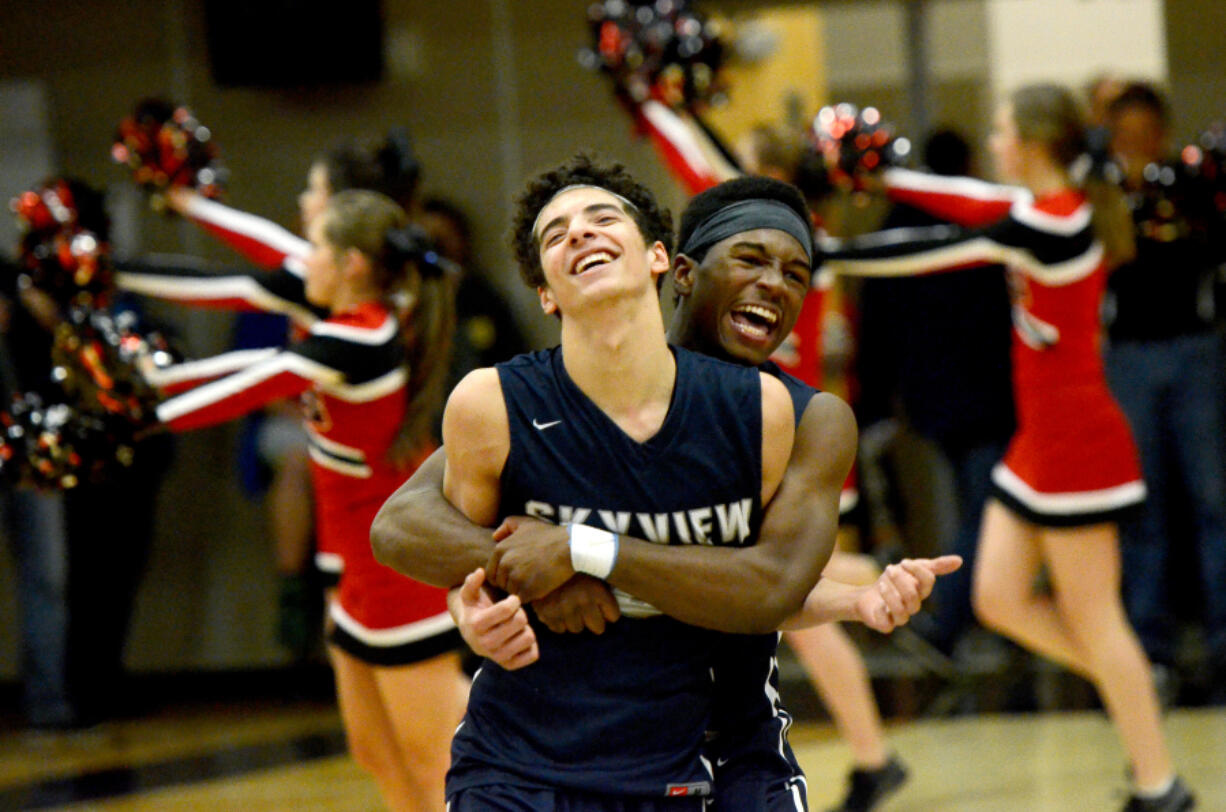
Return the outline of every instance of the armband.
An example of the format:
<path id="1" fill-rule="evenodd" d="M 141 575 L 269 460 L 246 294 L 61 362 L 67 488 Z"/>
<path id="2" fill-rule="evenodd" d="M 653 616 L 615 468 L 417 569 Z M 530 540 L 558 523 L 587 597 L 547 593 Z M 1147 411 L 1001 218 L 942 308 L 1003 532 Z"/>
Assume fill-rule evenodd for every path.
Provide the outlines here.
<path id="1" fill-rule="evenodd" d="M 603 580 L 609 576 L 615 566 L 619 547 L 619 536 L 615 533 L 578 523 L 567 524 L 572 566 L 575 572 L 587 574 Z"/>

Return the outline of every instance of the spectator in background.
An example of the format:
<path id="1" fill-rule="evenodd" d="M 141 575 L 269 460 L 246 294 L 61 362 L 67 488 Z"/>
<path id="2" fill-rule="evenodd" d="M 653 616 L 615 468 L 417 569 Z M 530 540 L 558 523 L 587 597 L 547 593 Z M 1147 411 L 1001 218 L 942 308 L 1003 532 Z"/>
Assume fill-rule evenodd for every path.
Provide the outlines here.
<path id="1" fill-rule="evenodd" d="M 1217 267 L 1223 261 L 1223 223 L 1202 180 L 1174 172 L 1168 104 L 1154 86 L 1139 82 L 1127 85 L 1108 106 L 1111 156 L 1121 170 L 1136 228 L 1137 256 L 1110 275 L 1106 313 L 1110 344 L 1106 357 L 1110 384 L 1136 435 L 1150 496 L 1136 519 L 1122 525 L 1123 585 L 1128 613 L 1154 666 L 1159 686 L 1173 674 L 1175 633 L 1169 588 L 1171 555 L 1182 523 L 1173 521 L 1172 506 L 1185 506 L 1200 579 L 1213 701 L 1226 702 L 1226 498 L 1223 464 L 1223 351 L 1214 309 L 1213 286 Z"/>
<path id="2" fill-rule="evenodd" d="M 17 602 L 20 615 L 20 670 L 23 715 L 28 726 L 39 729 L 65 729 L 81 724 L 79 711 L 69 692 L 67 657 L 68 625 L 67 562 L 62 493 L 17 485 L 6 485 L 0 493 L 5 535 L 16 562 Z M 50 311 L 33 300 L 39 293 L 31 288 L 18 291 L 19 267 L 0 259 L 0 279 L 5 287 L 0 298 L 0 396 L 6 409 L 16 395 L 32 391 L 46 397 L 54 392 L 51 382 L 51 333 L 35 314 L 53 312 L 55 303 L 48 301 Z"/>
<path id="3" fill-rule="evenodd" d="M 1127 81 L 1114 71 L 1104 71 L 1093 77 L 1085 87 L 1085 93 L 1087 109 L 1087 150 L 1091 155 L 1104 156 L 1109 148 L 1110 133 L 1108 125 L 1108 110 L 1110 105 L 1126 86 Z"/>
<path id="4" fill-rule="evenodd" d="M 136 703 L 127 683 L 122 658 L 135 599 L 152 544 L 155 499 L 173 453 L 172 437 L 143 438 L 134 446 L 132 465 L 109 473 L 105 481 L 85 480 L 63 492 L 18 486 L 4 491 L 6 529 L 17 556 L 19 600 L 22 614 L 22 676 L 26 719 L 33 728 L 75 729 L 129 713 Z M 20 392 L 38 395 L 45 405 L 68 400 L 51 378 L 53 333 L 63 318 L 61 302 L 30 281 L 23 269 L 13 268 L 3 273 L 6 319 L 0 369 L 5 404 Z M 105 243 L 109 238 L 109 222 L 101 193 L 76 179 L 64 179 L 76 222 Z M 130 297 L 113 292 L 107 306 L 112 315 L 125 311 L 141 316 Z M 148 332 L 138 321 L 137 330 Z"/>
<path id="5" fill-rule="evenodd" d="M 67 592 L 69 609 L 68 664 L 69 688 L 83 725 L 142 712 L 146 703 L 131 686 L 123 658 L 138 591 L 153 544 L 158 493 L 174 458 L 175 439 L 168 435 L 152 435 L 137 442 L 131 465 L 96 482 L 85 481 L 64 493 L 68 565 Z M 168 334 L 163 324 L 152 327 L 135 297 L 117 292 L 108 308 L 114 313 L 127 312 L 137 316 L 140 333 L 155 329 Z"/>
<path id="6" fill-rule="evenodd" d="M 966 566 L 938 581 L 930 605 L 912 620 L 912 627 L 947 656 L 974 622 L 970 599 L 970 584 L 983 509 L 989 490 L 991 468 L 1002 458 L 1014 425 L 1010 372 L 1010 307 L 1004 274 L 975 268 L 927 276 L 864 279 L 860 292 L 860 340 L 856 362 L 860 389 L 859 414 L 865 442 L 891 430 L 885 421 L 901 417 L 912 430 L 934 443 L 953 469 L 958 521 L 955 537 L 945 540 L 940 552 L 962 555 Z M 954 129 L 940 129 L 928 136 L 923 152 L 924 163 L 935 175 L 970 176 L 972 151 L 964 138 Z M 945 221 L 916 208 L 896 202 L 882 228 L 934 225 Z M 872 526 L 887 534 L 897 533 L 886 502 L 872 497 Z M 877 480 L 866 470 L 864 490 L 870 495 L 869 482 Z M 867 469 L 873 455 L 864 454 L 860 464 Z"/>

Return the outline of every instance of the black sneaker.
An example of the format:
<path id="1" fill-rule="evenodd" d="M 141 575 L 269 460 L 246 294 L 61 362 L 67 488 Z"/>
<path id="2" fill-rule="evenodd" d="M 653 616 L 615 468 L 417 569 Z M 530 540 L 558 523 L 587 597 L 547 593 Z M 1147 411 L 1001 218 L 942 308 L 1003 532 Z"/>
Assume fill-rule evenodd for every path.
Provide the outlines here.
<path id="1" fill-rule="evenodd" d="M 1195 798 L 1180 778 L 1177 777 L 1169 790 L 1161 796 L 1156 798 L 1145 798 L 1132 795 L 1122 812 L 1182 812 L 1195 808 Z"/>
<path id="2" fill-rule="evenodd" d="M 847 795 L 840 805 L 830 812 L 868 812 L 876 807 L 883 800 L 901 787 L 908 778 L 908 772 L 904 764 L 895 757 L 891 757 L 882 767 L 872 770 L 854 769 L 849 776 L 850 787 Z"/>

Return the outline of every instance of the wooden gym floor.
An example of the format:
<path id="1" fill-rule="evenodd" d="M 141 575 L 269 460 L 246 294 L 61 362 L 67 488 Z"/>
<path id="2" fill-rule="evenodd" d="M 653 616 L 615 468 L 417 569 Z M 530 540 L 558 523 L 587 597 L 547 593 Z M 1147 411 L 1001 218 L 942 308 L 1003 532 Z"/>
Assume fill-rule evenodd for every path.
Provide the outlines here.
<path id="1" fill-rule="evenodd" d="M 33 733 L 10 725 L 0 731 L 0 809 L 108 810 L 114 812 L 154 810 L 247 810 L 254 812 L 289 810 L 365 811 L 381 809 L 375 786 L 344 753 L 344 742 L 335 708 L 327 698 L 197 702 L 159 709 L 137 719 L 112 722 L 72 733 Z M 1124 755 L 1105 717 L 1097 710 L 970 715 L 890 724 L 889 739 L 912 771 L 909 783 L 883 808 L 889 812 L 1083 812 L 1120 809 L 1124 800 Z M 1199 810 L 1226 812 L 1226 708 L 1181 708 L 1168 713 L 1166 727 L 1177 764 L 1202 801 Z M 808 776 L 812 810 L 821 812 L 842 795 L 850 756 L 828 723 L 809 721 L 796 725 L 791 738 Z"/>

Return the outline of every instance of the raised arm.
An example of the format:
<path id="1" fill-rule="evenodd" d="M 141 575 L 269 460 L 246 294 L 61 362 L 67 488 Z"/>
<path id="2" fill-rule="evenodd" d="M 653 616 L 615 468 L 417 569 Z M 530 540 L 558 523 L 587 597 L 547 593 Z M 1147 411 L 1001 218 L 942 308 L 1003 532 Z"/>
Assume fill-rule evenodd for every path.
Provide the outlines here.
<path id="1" fill-rule="evenodd" d="M 945 176 L 900 168 L 891 168 L 884 171 L 882 177 L 885 189 L 890 199 L 918 208 L 944 220 L 966 227 L 983 227 L 998 221 L 1007 216 L 1013 203 L 1025 193 L 1018 187 L 994 184 L 973 178 Z"/>
<path id="2" fill-rule="evenodd" d="M 811 399 L 803 415 L 779 483 L 767 507 L 757 545 L 740 548 L 662 545 L 622 536 L 615 565 L 607 581 L 679 620 L 723 631 L 753 633 L 775 630 L 787 617 L 800 610 L 832 551 L 837 527 L 839 492 L 855 455 L 856 429 L 850 407 L 831 394 L 820 394 Z M 505 576 L 525 600 L 534 600 L 542 583 L 547 591 L 573 574 L 566 528 L 523 519 L 513 535 L 499 544 L 499 577 Z M 764 429 L 788 436 L 794 420 L 791 402 L 776 379 L 764 380 Z M 780 449 L 764 448 L 764 484 L 769 487 L 770 471 Z M 525 555 L 512 554 L 515 547 L 523 544 Z"/>
<path id="3" fill-rule="evenodd" d="M 647 134 L 665 166 L 692 196 L 741 173 L 724 158 L 719 147 L 713 143 L 708 133 L 684 112 L 674 110 L 653 98 L 636 105 L 630 104 L 637 126 Z"/>

